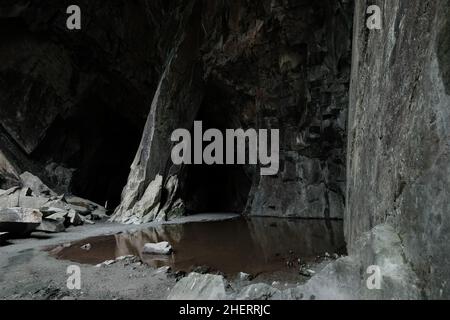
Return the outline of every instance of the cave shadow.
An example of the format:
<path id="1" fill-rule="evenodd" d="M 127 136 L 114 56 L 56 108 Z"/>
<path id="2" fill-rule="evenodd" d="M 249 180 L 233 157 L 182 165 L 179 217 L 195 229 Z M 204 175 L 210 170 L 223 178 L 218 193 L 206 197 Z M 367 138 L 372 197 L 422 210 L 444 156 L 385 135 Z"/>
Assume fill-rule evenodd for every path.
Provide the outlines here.
<path id="1" fill-rule="evenodd" d="M 38 150 L 32 155 L 43 163 L 57 163 L 69 168 L 75 168 L 68 187 L 70 193 L 90 200 L 102 205 L 108 204 L 108 209 L 113 209 L 120 203 L 121 193 L 129 175 L 129 166 L 133 159 L 140 142 L 142 126 L 131 120 L 123 113 L 127 111 L 125 106 L 113 108 L 96 93 L 92 93 L 86 97 L 72 114 L 57 118 L 49 129 Z M 56 191 L 62 193 L 56 186 Z"/>
<path id="2" fill-rule="evenodd" d="M 252 184 L 253 176 L 255 170 L 254 166 L 244 165 L 218 165 L 220 164 L 210 165 L 203 164 L 201 165 L 186 165 L 182 175 L 181 192 L 181 196 L 185 204 L 186 214 L 189 215 L 200 213 L 235 213 L 242 214 L 245 209 Z M 209 129 L 217 129 L 222 132 L 224 138 L 226 129 L 237 129 L 245 126 L 241 121 L 240 117 L 227 92 L 211 83 L 209 83 L 206 90 L 206 94 L 195 120 L 196 121 L 202 121 L 203 132 Z M 223 159 L 226 159 L 225 139 L 224 140 Z M 203 145 L 202 151 L 210 143 L 206 141 Z M 191 129 L 191 135 L 193 138 L 193 129 Z"/>

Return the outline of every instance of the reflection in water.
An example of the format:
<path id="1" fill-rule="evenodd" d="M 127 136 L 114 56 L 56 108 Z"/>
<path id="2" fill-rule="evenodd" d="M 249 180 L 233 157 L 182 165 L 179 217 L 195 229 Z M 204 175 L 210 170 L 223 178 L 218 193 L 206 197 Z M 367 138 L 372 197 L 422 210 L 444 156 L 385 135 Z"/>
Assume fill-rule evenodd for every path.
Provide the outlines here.
<path id="1" fill-rule="evenodd" d="M 178 271 L 189 271 L 195 266 L 207 266 L 227 274 L 233 274 L 241 271 L 253 274 L 278 271 L 286 269 L 286 260 L 299 257 L 303 262 L 313 261 L 316 257 L 325 253 L 343 253 L 345 247 L 342 221 L 306 220 L 297 220 L 262 218 L 253 218 L 218 222 L 196 223 L 177 225 L 165 225 L 137 232 L 91 238 L 73 244 L 69 247 L 60 246 L 52 250 L 51 254 L 60 259 L 70 260 L 79 263 L 95 264 L 126 255 L 137 255 L 147 264 L 156 267 L 169 266 Z M 147 242 L 169 241 L 175 252 L 170 256 L 158 256 L 142 254 L 141 250 Z M 89 251 L 83 250 L 79 247 L 89 242 L 92 246 Z"/>

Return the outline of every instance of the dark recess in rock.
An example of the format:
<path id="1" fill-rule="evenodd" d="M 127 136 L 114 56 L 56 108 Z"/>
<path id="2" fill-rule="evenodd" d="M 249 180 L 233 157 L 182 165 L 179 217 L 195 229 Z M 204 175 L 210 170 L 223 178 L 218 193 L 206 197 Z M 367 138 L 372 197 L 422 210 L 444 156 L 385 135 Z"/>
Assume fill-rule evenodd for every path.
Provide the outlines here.
<path id="1" fill-rule="evenodd" d="M 1 149 L 19 171 L 29 171 L 39 176 L 59 193 L 75 193 L 103 204 L 108 201 L 110 208 L 114 208 L 120 201 L 120 195 L 129 173 L 129 167 L 138 146 L 148 110 L 168 51 L 178 23 L 176 19 L 166 20 L 166 14 L 176 10 L 183 2 L 169 4 L 165 1 L 126 1 L 102 2 L 80 1 L 76 4 L 83 8 L 83 27 L 81 31 L 70 32 L 65 28 L 66 9 L 70 2 L 52 0 L 39 2 L 19 1 L 3 1 L 0 5 L 0 32 L 2 40 L 0 47 L 0 125 L 2 129 L 0 143 Z M 5 188 L 15 183 L 10 176 L 3 174 L 0 182 Z"/>

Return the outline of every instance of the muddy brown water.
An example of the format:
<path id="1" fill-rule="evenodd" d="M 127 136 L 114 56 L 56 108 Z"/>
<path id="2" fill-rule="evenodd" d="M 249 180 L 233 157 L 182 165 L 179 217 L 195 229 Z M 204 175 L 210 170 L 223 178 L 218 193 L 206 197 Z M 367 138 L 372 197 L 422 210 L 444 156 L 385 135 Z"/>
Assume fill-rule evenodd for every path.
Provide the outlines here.
<path id="1" fill-rule="evenodd" d="M 295 220 L 264 218 L 254 218 L 215 222 L 190 223 L 178 225 L 164 225 L 144 230 L 90 238 L 67 245 L 61 245 L 50 250 L 50 254 L 58 259 L 62 259 L 84 264 L 89 264 L 93 265 L 125 255 L 134 255 L 140 257 L 143 262 L 154 267 L 170 266 L 173 270 L 189 272 L 196 266 L 207 266 L 214 270 L 229 274 L 235 274 L 242 271 L 253 275 L 281 271 L 286 271 L 293 268 L 288 261 L 312 262 L 319 256 L 329 253 L 336 253 L 343 254 L 345 249 L 342 221 L 304 220 Z M 146 243 L 154 243 L 167 240 L 173 247 L 173 253 L 169 256 L 159 256 L 143 254 L 142 249 Z M 81 249 L 81 246 L 89 243 L 92 247 L 88 251 Z"/>

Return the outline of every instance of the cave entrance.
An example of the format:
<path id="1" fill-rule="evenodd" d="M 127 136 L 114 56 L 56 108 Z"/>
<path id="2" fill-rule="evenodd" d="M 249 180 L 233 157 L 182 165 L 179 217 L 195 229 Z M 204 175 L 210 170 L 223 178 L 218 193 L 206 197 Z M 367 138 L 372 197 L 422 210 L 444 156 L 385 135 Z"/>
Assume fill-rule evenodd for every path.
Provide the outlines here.
<path id="1" fill-rule="evenodd" d="M 189 165 L 187 169 L 184 197 L 187 214 L 206 213 L 241 213 L 244 211 L 251 185 L 251 180 L 242 166 L 223 166 L 215 165 L 211 166 L 203 165 Z"/>
<path id="2" fill-rule="evenodd" d="M 59 186 L 56 182 L 50 181 L 53 188 L 59 193 L 70 193 L 90 200 L 102 205 L 108 204 L 108 209 L 112 210 L 120 203 L 122 190 L 127 181 L 130 164 L 133 160 L 141 137 L 142 124 L 128 116 L 127 107 L 119 102 L 115 106 L 96 91 L 85 97 L 73 112 L 55 120 L 52 126 L 48 130 L 45 138 L 33 156 L 39 159 L 41 163 L 55 163 L 64 167 L 73 169 L 73 174 L 68 178 L 67 185 Z M 104 92 L 114 92 L 109 87 Z M 123 96 L 128 97 L 133 97 L 129 94 Z"/>
<path id="3" fill-rule="evenodd" d="M 241 214 L 245 209 L 250 190 L 252 183 L 252 178 L 255 168 L 248 165 L 204 165 L 186 165 L 185 170 L 182 188 L 182 197 L 185 203 L 187 214 L 206 213 L 237 213 Z M 236 129 L 242 126 L 239 115 L 232 103 L 230 97 L 222 90 L 212 85 L 208 85 L 206 92 L 207 93 L 196 117 L 196 121 L 202 121 L 203 131 L 213 128 L 221 131 L 225 137 L 225 129 Z M 224 147 L 224 158 L 226 158 L 226 151 Z M 209 143 L 203 143 L 203 148 Z"/>

